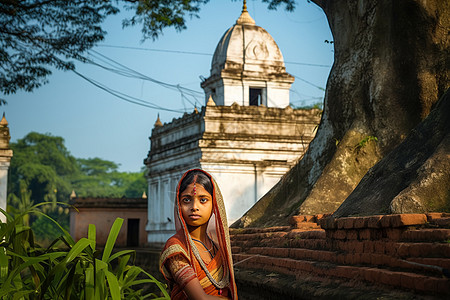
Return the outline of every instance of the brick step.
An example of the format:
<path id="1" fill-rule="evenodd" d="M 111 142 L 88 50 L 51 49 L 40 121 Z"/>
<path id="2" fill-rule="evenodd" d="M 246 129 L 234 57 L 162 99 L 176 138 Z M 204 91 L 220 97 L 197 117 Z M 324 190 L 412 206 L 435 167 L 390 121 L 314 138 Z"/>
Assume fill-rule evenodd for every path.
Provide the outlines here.
<path id="1" fill-rule="evenodd" d="M 280 245 L 284 248 L 299 248 L 313 250 L 322 250 L 337 251 L 349 253 L 365 253 L 384 254 L 395 257 L 404 258 L 450 258 L 450 243 L 444 242 L 425 242 L 419 243 L 405 242 L 401 242 L 386 240 L 365 241 L 353 240 L 341 240 L 323 239 L 324 231 L 315 231 L 297 232 L 293 230 L 288 233 L 278 233 L 275 235 L 246 235 L 234 236 L 232 239 L 232 245 L 244 249 L 249 249 L 255 247 L 271 247 L 275 245 Z"/>
<path id="2" fill-rule="evenodd" d="M 234 254 L 235 269 L 259 269 L 265 271 L 297 276 L 307 276 L 310 274 L 327 277 L 344 278 L 355 280 L 362 280 L 374 283 L 414 290 L 429 293 L 433 293 L 450 295 L 450 279 L 424 275 L 407 272 L 402 272 L 373 267 L 349 266 L 323 262 L 268 256 L 264 255 L 244 254 Z"/>
<path id="3" fill-rule="evenodd" d="M 339 240 L 379 240 L 388 239 L 392 241 L 423 241 L 444 242 L 450 239 L 450 229 L 442 228 L 429 228 L 413 229 L 406 227 L 400 227 L 396 228 L 371 228 L 349 229 L 341 228 L 343 229 L 327 229 L 326 234 L 327 238 Z"/>
<path id="4" fill-rule="evenodd" d="M 450 270 L 450 258 L 409 258 L 405 259 L 384 254 L 368 253 L 352 253 L 338 252 L 323 250 L 313 250 L 297 248 L 280 248 L 256 247 L 246 250 L 245 254 L 296 259 L 312 261 L 328 262 L 330 263 L 344 265 L 358 265 L 379 266 L 400 269 L 409 271 L 420 272 L 428 274 L 429 272 L 442 274 L 442 272 L 435 269 L 443 268 L 449 270 Z M 236 253 L 240 252 L 232 252 Z"/>
<path id="5" fill-rule="evenodd" d="M 288 231 L 290 230 L 290 226 L 273 226 L 275 227 L 259 228 L 238 228 L 240 229 L 231 228 L 229 229 L 230 233 L 230 235 L 239 234 L 247 234 L 258 233 L 273 232 L 284 231 Z"/>

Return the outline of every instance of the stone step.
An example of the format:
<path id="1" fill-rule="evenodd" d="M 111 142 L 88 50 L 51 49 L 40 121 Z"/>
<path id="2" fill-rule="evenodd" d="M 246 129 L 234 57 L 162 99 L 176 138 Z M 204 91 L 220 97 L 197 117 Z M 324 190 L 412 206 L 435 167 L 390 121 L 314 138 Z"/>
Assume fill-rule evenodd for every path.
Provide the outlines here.
<path id="1" fill-rule="evenodd" d="M 446 258 L 450 258 L 450 243 L 446 242 L 405 242 L 386 240 L 366 240 L 362 241 L 358 240 L 337 240 L 324 238 L 324 231 L 299 231 L 293 230 L 288 233 L 284 232 L 257 234 L 251 234 L 235 236 L 232 237 L 232 245 L 244 249 L 249 249 L 255 247 L 272 247 L 275 245 L 285 248 L 299 248 L 313 250 L 322 250 L 337 251 L 349 253 L 365 253 L 384 254 L 395 257 L 406 258 L 431 258 L 435 257 Z"/>
<path id="2" fill-rule="evenodd" d="M 418 272 L 426 274 L 430 273 L 442 274 L 442 268 L 450 271 L 450 258 L 406 258 L 394 257 L 385 254 L 369 253 L 350 253 L 321 250 L 313 250 L 297 248 L 284 248 L 254 247 L 246 251 L 245 254 L 296 259 L 302 260 L 326 262 L 342 265 L 355 265 L 378 266 Z M 237 251 L 232 252 L 236 254 L 241 253 Z"/>
<path id="3" fill-rule="evenodd" d="M 319 276 L 341 278 L 345 278 L 349 280 L 362 280 L 378 284 L 404 288 L 433 294 L 450 295 L 450 279 L 427 275 L 418 274 L 410 272 L 389 270 L 377 267 L 354 266 L 342 265 L 326 262 L 320 262 L 312 260 L 304 260 L 281 257 L 274 257 L 266 255 L 244 254 L 234 254 L 235 269 L 253 269 L 296 276 L 307 276 L 311 274 Z"/>

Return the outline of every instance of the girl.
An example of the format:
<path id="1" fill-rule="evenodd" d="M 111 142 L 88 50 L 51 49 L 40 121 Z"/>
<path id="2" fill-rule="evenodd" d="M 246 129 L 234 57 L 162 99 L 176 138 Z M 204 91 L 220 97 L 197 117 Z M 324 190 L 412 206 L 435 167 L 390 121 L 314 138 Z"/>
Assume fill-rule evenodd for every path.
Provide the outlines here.
<path id="1" fill-rule="evenodd" d="M 237 294 L 232 262 L 230 242 L 226 215 L 222 195 L 216 183 L 209 174 L 202 170 L 197 169 L 186 171 L 179 183 L 177 189 L 175 207 L 175 220 L 176 234 L 167 241 L 160 258 L 160 269 L 169 284 L 171 291 L 171 299 L 230 299 L 237 300 Z"/>

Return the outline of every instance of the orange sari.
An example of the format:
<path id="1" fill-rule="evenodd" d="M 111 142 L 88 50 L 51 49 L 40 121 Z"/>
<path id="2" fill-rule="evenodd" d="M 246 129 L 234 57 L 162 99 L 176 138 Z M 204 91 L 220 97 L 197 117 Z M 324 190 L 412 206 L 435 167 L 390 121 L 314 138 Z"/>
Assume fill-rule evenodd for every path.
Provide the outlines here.
<path id="1" fill-rule="evenodd" d="M 167 241 L 160 258 L 160 270 L 168 282 L 171 293 L 171 299 L 175 300 L 188 299 L 183 290 L 186 284 L 197 277 L 206 294 L 211 295 L 229 297 L 234 300 L 237 299 L 237 294 L 234 276 L 229 235 L 225 209 L 221 193 L 216 183 L 212 177 L 204 171 L 200 170 L 210 178 L 213 185 L 213 206 L 212 215 L 208 223 L 207 232 L 218 249 L 211 261 L 207 264 L 199 257 L 198 251 L 189 234 L 179 206 L 179 198 L 178 198 L 180 183 L 189 171 L 184 174 L 178 185 L 176 194 L 175 217 L 176 234 Z"/>

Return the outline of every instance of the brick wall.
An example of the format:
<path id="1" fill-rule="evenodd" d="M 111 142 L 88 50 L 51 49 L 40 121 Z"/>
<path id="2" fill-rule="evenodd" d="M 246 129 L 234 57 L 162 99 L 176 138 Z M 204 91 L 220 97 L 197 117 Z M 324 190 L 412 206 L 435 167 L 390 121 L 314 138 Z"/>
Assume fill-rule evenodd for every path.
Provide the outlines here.
<path id="1" fill-rule="evenodd" d="M 355 217 L 335 219 L 327 215 L 305 216 L 294 216 L 290 221 L 290 226 L 264 228 L 231 229 L 232 248 L 235 266 L 240 269 L 262 270 L 292 276 L 293 280 L 308 275 L 330 278 L 336 278 L 368 285 L 379 285 L 389 288 L 401 289 L 418 294 L 440 297 L 450 294 L 450 214 L 432 213 L 428 214 L 407 214 L 361 217 Z"/>

